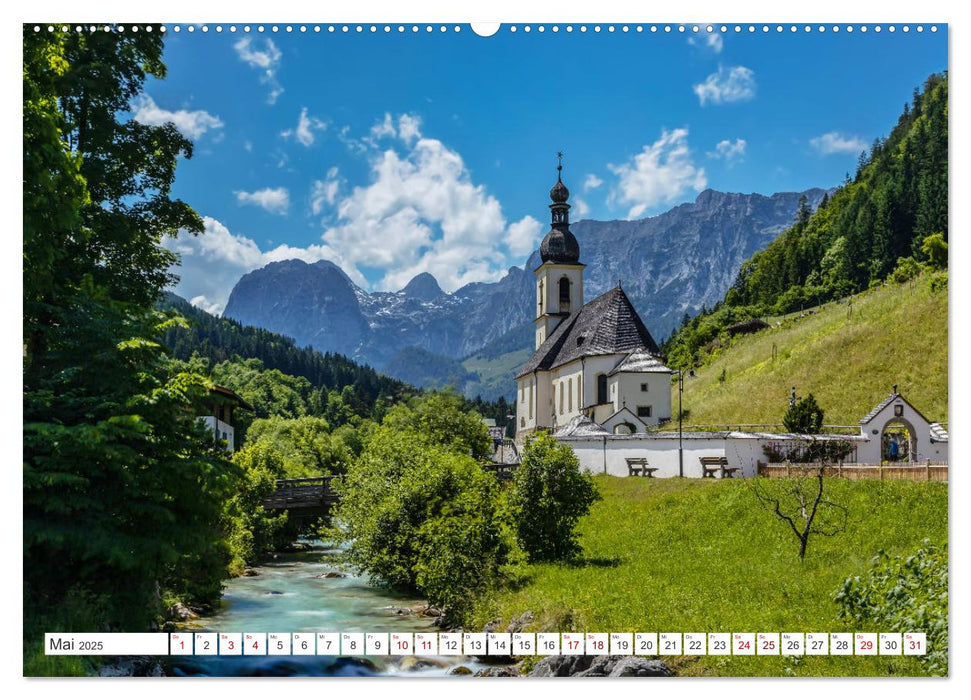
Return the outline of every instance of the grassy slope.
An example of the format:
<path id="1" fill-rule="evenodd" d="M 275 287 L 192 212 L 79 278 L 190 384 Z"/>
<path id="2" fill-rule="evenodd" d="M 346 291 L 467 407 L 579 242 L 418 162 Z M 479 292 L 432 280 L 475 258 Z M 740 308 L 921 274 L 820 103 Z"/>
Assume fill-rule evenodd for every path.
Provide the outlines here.
<path id="1" fill-rule="evenodd" d="M 794 384 L 800 397 L 812 392 L 825 412 L 826 424 L 855 425 L 869 410 L 890 393 L 892 384 L 899 384 L 899 391 L 931 421 L 947 420 L 947 289 L 932 293 L 927 274 L 911 282 L 880 288 L 852 297 L 852 314 L 847 304 L 826 303 L 818 313 L 800 319 L 798 313 L 783 319 L 783 326 L 741 338 L 709 364 L 698 369 L 696 378 L 685 381 L 684 402 L 690 424 L 780 423 L 790 389 Z M 677 407 L 677 391 L 675 386 L 672 407 Z M 723 369 L 726 373 L 726 382 L 718 382 Z M 773 361 L 773 345 L 778 353 Z"/>
<path id="2" fill-rule="evenodd" d="M 597 476 L 597 483 L 604 497 L 580 523 L 586 566 L 523 565 L 524 584 L 483 602 L 475 615 L 477 626 L 497 617 L 506 622 L 528 610 L 535 614 L 535 631 L 639 631 L 706 632 L 857 631 L 837 620 L 837 606 L 831 599 L 846 577 L 862 574 L 880 548 L 893 554 L 914 552 L 924 538 L 947 540 L 947 485 L 938 483 L 829 481 L 830 499 L 849 507 L 848 531 L 833 538 L 812 539 L 805 562 L 798 561 L 795 538 L 775 516 L 760 509 L 743 480 L 650 480 Z M 667 659 L 679 675 L 921 675 L 921 670 L 914 658 L 862 657 L 809 657 L 796 661 L 782 657 L 701 657 Z"/>

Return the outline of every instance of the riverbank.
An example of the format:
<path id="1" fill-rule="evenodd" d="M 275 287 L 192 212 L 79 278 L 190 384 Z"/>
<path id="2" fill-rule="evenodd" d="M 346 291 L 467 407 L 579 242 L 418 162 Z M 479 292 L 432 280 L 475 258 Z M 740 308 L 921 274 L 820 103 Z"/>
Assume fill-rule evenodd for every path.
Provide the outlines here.
<path id="1" fill-rule="evenodd" d="M 847 530 L 833 537 L 814 536 L 805 561 L 799 562 L 794 534 L 774 515 L 759 508 L 748 482 L 741 480 L 638 479 L 597 476 L 597 485 L 604 497 L 580 523 L 583 560 L 575 564 L 522 565 L 513 571 L 514 584 L 479 601 L 470 626 L 478 629 L 491 621 L 503 626 L 528 610 L 535 616 L 527 631 L 654 632 L 857 631 L 854 626 L 840 621 L 834 597 L 846 578 L 864 574 L 879 549 L 892 554 L 912 554 L 926 537 L 935 542 L 947 541 L 948 492 L 947 484 L 826 480 L 827 498 L 848 508 Z M 665 658 L 676 675 L 762 676 L 858 676 L 925 675 L 916 657 L 752 657 L 688 656 Z M 874 631 L 862 624 L 859 631 Z"/>

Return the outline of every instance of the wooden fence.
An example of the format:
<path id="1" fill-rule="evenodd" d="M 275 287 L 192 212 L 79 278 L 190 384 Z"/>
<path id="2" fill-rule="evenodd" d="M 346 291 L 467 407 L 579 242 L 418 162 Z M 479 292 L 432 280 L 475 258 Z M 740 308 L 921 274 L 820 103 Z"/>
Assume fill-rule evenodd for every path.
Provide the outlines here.
<path id="1" fill-rule="evenodd" d="M 897 480 L 914 481 L 927 481 L 948 482 L 948 465 L 944 463 L 933 463 L 929 461 L 922 464 L 916 463 L 879 465 L 873 464 L 846 463 L 829 466 L 824 469 L 824 476 L 854 480 L 869 479 L 885 481 Z M 780 463 L 766 463 L 758 462 L 758 475 L 769 478 L 785 478 L 801 476 L 808 472 L 818 470 L 818 466 L 811 465 Z"/>

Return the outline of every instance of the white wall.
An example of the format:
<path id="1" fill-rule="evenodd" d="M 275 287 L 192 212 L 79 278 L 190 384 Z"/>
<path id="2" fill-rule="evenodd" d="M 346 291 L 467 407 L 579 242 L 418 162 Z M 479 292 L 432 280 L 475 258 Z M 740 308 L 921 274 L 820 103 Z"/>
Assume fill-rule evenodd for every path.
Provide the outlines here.
<path id="1" fill-rule="evenodd" d="M 933 462 L 948 462 L 948 443 L 930 442 L 930 423 L 905 401 L 899 398 L 886 407 L 868 423 L 862 426 L 863 433 L 869 441 L 858 450 L 858 458 L 861 463 L 879 464 L 882 458 L 881 449 L 883 430 L 899 418 L 895 414 L 895 406 L 902 406 L 902 419 L 912 427 L 913 457 L 913 462 L 924 462 L 929 459 Z"/>
<path id="2" fill-rule="evenodd" d="M 592 473 L 605 473 L 616 476 L 629 476 L 626 458 L 647 458 L 648 466 L 659 468 L 652 476 L 659 478 L 679 477 L 678 437 L 647 437 L 642 435 L 630 437 L 624 436 L 612 436 L 605 438 L 563 439 L 563 443 L 569 445 L 577 456 L 582 468 Z M 684 477 L 702 477 L 702 470 L 699 458 L 727 456 L 724 438 L 690 438 L 683 441 Z M 741 464 L 732 464 L 730 459 L 730 466 L 741 466 Z"/>
<path id="3" fill-rule="evenodd" d="M 622 372 L 610 377 L 609 383 L 614 387 L 613 395 L 615 410 L 626 407 L 636 415 L 638 406 L 651 406 L 651 417 L 637 417 L 648 426 L 658 426 L 661 418 L 668 419 L 672 417 L 671 406 L 671 390 L 670 373 L 652 373 L 644 372 L 638 373 Z M 648 384 L 648 392 L 641 391 L 641 384 Z"/>
<path id="4" fill-rule="evenodd" d="M 234 427 L 218 419 L 214 416 L 203 416 L 199 418 L 207 427 L 215 440 L 226 440 L 226 449 L 229 453 L 234 451 Z"/>

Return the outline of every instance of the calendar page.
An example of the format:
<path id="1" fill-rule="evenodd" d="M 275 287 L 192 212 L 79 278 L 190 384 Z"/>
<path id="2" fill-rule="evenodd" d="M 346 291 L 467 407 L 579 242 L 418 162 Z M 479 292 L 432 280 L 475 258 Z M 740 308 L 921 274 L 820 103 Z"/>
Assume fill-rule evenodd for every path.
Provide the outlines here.
<path id="1" fill-rule="evenodd" d="M 757 22 L 725 5 L 717 22 L 613 21 L 446 22 L 338 21 L 308 7 L 305 22 L 25 22 L 23 41 L 23 438 L 24 676 L 269 676 L 454 678 L 948 677 L 949 26 L 944 22 Z M 73 19 L 112 19 L 80 7 Z"/>

